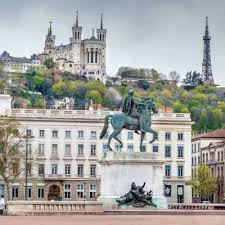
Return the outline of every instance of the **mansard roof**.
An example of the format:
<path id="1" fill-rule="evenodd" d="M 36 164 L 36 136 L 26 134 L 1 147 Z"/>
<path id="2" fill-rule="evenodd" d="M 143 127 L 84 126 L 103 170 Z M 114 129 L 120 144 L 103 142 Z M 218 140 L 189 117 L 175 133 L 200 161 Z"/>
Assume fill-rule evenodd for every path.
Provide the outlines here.
<path id="1" fill-rule="evenodd" d="M 7 51 L 3 51 L 3 52 L 0 57 L 0 61 L 5 61 L 7 60 L 8 62 L 17 63 L 32 63 L 32 60 L 38 60 L 38 56 L 35 54 L 33 54 L 30 58 L 22 57 L 16 57 L 10 56 L 10 55 Z"/>

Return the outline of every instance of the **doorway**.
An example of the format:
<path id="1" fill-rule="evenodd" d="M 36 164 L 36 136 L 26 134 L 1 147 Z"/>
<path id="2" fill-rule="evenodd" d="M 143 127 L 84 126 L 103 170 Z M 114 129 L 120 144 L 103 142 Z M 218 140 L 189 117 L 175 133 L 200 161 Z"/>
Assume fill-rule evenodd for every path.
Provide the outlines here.
<path id="1" fill-rule="evenodd" d="M 55 185 L 52 185 L 49 187 L 48 200 L 58 200 L 60 197 L 60 187 L 59 186 L 54 184 Z"/>

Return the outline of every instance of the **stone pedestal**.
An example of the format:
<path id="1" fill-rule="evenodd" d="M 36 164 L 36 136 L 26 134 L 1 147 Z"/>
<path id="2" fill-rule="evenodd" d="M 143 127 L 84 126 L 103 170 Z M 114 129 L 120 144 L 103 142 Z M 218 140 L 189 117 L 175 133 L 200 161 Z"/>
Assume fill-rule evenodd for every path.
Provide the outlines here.
<path id="1" fill-rule="evenodd" d="M 145 182 L 146 184 L 144 190 L 148 191 L 151 189 L 153 192 L 153 201 L 157 206 L 157 208 L 166 208 L 167 206 L 166 198 L 163 195 L 163 166 L 164 160 L 160 158 L 157 154 L 136 152 L 131 153 L 123 152 L 108 152 L 106 156 L 102 159 L 99 162 L 101 166 L 101 194 L 98 200 L 104 204 L 104 209 L 114 209 L 118 208 L 118 203 L 117 205 L 116 199 L 130 191 L 131 183 L 134 182 L 137 186 L 141 186 Z"/>

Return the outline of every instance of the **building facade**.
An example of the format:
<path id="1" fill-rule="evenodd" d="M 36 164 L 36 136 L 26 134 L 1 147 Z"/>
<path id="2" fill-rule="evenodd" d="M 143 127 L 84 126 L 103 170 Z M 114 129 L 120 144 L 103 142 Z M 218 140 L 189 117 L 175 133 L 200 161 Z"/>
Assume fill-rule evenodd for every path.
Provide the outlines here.
<path id="1" fill-rule="evenodd" d="M 15 57 L 11 56 L 8 52 L 4 51 L 0 56 L 0 61 L 3 65 L 4 71 L 10 73 L 25 73 L 27 70 L 31 68 L 44 67 L 36 54 L 33 54 L 30 58 L 22 57 Z"/>
<path id="2" fill-rule="evenodd" d="M 200 164 L 207 164 L 209 167 L 211 171 L 212 176 L 215 177 L 216 181 L 216 189 L 215 194 L 208 199 L 206 200 L 210 200 L 216 203 L 223 203 L 224 201 L 224 175 L 225 177 L 224 170 L 224 161 L 225 147 L 224 143 L 225 137 L 225 129 L 220 129 L 218 130 L 205 134 L 194 136 L 192 139 L 192 175 L 196 172 Z M 200 201 L 199 197 L 194 195 L 193 197 L 193 201 L 196 202 Z"/>
<path id="3" fill-rule="evenodd" d="M 50 200 L 60 196 L 64 200 L 95 200 L 100 195 L 101 169 L 98 161 L 107 150 L 107 137 L 100 140 L 99 137 L 103 124 L 105 115 L 114 112 L 98 111 L 53 110 L 35 109 L 11 109 L 11 115 L 16 116 L 21 125 L 21 131 L 33 136 L 33 138 L 28 140 L 28 146 L 29 152 L 35 153 L 37 163 L 30 168 L 28 179 L 28 199 L 34 200 Z M 147 135 L 144 141 L 144 146 L 143 151 L 150 152 L 161 156 L 165 159 L 164 170 L 164 193 L 169 202 L 180 202 L 191 203 L 191 187 L 185 184 L 191 177 L 191 127 L 192 123 L 189 114 L 165 113 L 160 113 L 153 117 L 153 128 L 158 131 L 158 139 L 152 144 L 148 144 L 152 137 Z M 122 151 L 134 152 L 139 151 L 139 142 L 140 136 L 131 131 L 124 130 L 120 137 L 124 144 L 123 150 L 117 142 L 112 143 L 116 151 Z M 24 199 L 25 185 L 23 174 L 11 186 L 9 199 L 18 200 Z M 1 181 L 1 189 L 5 185 Z"/>
<path id="4" fill-rule="evenodd" d="M 52 25 L 51 21 L 49 26 L 45 41 L 44 53 L 39 55 L 40 59 L 44 61 L 49 58 L 52 58 L 56 64 L 58 70 L 63 71 L 69 72 L 73 74 L 84 75 L 88 78 L 93 79 L 97 79 L 105 83 L 106 81 L 106 30 L 103 26 L 103 21 L 101 15 L 101 21 L 99 29 L 97 29 L 97 39 L 95 36 L 94 29 L 92 32 L 92 36 L 87 39 L 82 39 L 82 26 L 79 25 L 78 18 L 78 13 L 77 11 L 76 22 L 72 27 L 72 36 L 70 39 L 69 44 L 56 46 L 55 43 L 56 36 L 52 33 Z"/>

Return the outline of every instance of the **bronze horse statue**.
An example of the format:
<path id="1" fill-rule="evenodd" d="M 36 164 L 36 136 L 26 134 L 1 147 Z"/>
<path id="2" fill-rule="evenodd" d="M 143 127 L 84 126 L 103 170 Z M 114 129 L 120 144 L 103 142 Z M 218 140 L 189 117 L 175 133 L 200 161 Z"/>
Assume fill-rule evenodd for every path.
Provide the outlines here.
<path id="1" fill-rule="evenodd" d="M 153 136 L 152 140 L 148 143 L 153 143 L 155 140 L 157 136 L 157 132 L 151 128 L 151 111 L 155 114 L 159 113 L 158 112 L 156 108 L 156 106 L 153 100 L 151 99 L 152 100 L 147 99 L 147 100 L 137 103 L 139 108 L 138 113 L 139 116 L 135 118 L 127 115 L 123 113 L 119 113 L 112 115 L 107 115 L 105 116 L 104 125 L 103 129 L 100 135 L 100 139 L 102 139 L 106 134 L 108 129 L 109 121 L 110 117 L 111 119 L 111 124 L 113 128 L 113 132 L 111 133 L 109 137 L 107 146 L 110 151 L 114 151 L 113 150 L 110 145 L 112 138 L 113 138 L 118 141 L 121 145 L 123 148 L 123 144 L 121 140 L 117 137 L 124 128 L 130 130 L 138 131 L 139 130 L 141 131 L 140 150 L 142 150 L 142 144 L 146 133 L 150 133 L 154 135 Z M 140 123 L 144 124 L 144 127 L 142 124 L 142 130 L 140 130 Z"/>

